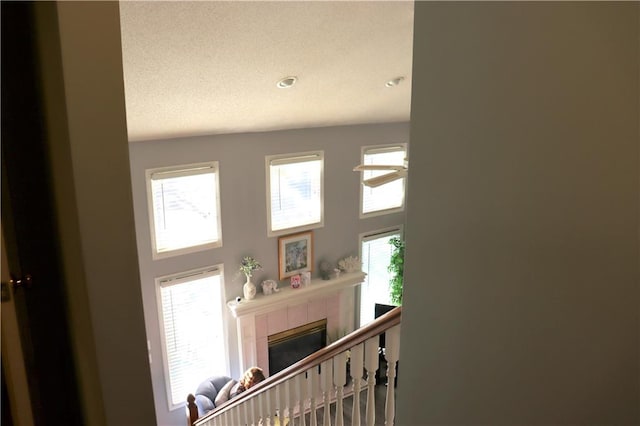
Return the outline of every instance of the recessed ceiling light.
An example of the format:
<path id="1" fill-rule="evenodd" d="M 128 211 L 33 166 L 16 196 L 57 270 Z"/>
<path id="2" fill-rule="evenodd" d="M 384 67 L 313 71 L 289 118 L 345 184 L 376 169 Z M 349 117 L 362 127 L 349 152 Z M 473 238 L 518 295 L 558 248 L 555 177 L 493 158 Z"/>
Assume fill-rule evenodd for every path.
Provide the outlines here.
<path id="1" fill-rule="evenodd" d="M 387 87 L 394 87 L 398 85 L 405 79 L 403 76 L 399 76 L 386 82 L 385 85 Z"/>
<path id="2" fill-rule="evenodd" d="M 280 88 L 289 88 L 293 86 L 296 82 L 297 81 L 297 77 L 293 76 L 289 76 L 284 78 L 277 82 L 277 87 Z"/>

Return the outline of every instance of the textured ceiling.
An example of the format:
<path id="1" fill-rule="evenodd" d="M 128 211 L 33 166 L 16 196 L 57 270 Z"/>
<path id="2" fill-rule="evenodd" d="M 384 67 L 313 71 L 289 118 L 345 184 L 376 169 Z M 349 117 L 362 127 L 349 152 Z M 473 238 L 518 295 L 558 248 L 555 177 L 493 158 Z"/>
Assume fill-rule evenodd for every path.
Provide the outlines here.
<path id="1" fill-rule="evenodd" d="M 409 121 L 410 110 L 413 22 L 413 1 L 316 1 L 248 2 L 244 1 L 144 2 L 122 1 L 120 5 L 126 102 L 129 139 L 135 141 L 207 134 L 233 133 L 352 124 Z M 277 89 L 276 82 L 285 76 L 298 76 L 298 83 L 290 89 Z M 385 81 L 402 75 L 406 79 L 396 87 L 385 87 Z"/>

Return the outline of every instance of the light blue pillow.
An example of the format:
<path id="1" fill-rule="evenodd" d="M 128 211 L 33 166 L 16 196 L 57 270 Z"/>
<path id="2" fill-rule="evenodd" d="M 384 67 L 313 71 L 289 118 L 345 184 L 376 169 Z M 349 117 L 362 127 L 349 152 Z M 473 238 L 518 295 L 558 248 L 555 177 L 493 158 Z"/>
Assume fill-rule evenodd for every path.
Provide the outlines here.
<path id="1" fill-rule="evenodd" d="M 214 401 L 215 407 L 217 407 L 223 404 L 230 399 L 231 389 L 236 383 L 236 380 L 231 379 L 223 386 L 216 396 Z"/>

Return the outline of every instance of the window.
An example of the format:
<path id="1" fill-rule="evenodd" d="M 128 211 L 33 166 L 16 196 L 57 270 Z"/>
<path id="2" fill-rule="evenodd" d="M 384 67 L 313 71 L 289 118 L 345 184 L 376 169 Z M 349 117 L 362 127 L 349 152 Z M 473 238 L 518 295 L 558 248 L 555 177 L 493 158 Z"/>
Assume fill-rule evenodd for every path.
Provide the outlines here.
<path id="1" fill-rule="evenodd" d="M 150 221 L 154 259 L 222 246 L 219 199 L 218 162 L 205 163 L 169 168 L 147 170 L 147 188 L 149 196 Z"/>
<path id="2" fill-rule="evenodd" d="M 376 215 L 402 211 L 404 207 L 405 185 L 405 177 L 377 187 L 368 187 L 362 184 L 361 187 L 361 217 L 366 217 Z M 363 147 L 362 152 L 362 164 L 367 165 L 404 165 L 407 155 L 405 143 L 400 145 L 367 147 Z M 362 180 L 368 179 L 388 173 L 387 171 L 364 171 L 362 174 Z"/>
<path id="3" fill-rule="evenodd" d="M 279 235 L 293 230 L 298 231 L 315 228 L 323 226 L 323 151 L 295 154 L 283 156 L 266 156 L 267 178 L 267 195 L 268 231 L 269 236 Z"/>
<path id="4" fill-rule="evenodd" d="M 228 374 L 227 346 L 224 334 L 223 312 L 224 302 L 221 267 L 210 267 L 205 269 L 193 271 L 187 273 L 160 278 L 156 280 L 163 354 L 170 411 L 183 405 L 187 394 L 193 393 L 203 379 L 215 375 Z"/>
<path id="5" fill-rule="evenodd" d="M 389 283 L 391 278 L 391 274 L 388 269 L 393 248 L 389 241 L 394 237 L 401 237 L 401 229 L 399 227 L 368 234 L 361 235 L 361 248 L 362 270 L 367 274 L 363 283 L 360 287 L 360 327 L 374 320 L 374 311 L 375 303 L 390 304 L 390 294 Z"/>

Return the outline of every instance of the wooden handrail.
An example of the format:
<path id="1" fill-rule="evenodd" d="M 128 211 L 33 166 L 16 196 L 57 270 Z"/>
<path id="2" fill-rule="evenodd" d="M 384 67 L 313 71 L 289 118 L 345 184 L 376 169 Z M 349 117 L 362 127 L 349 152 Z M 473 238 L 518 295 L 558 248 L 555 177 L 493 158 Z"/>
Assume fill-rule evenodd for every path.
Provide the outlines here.
<path id="1" fill-rule="evenodd" d="M 272 389 L 291 378 L 336 356 L 373 337 L 380 335 L 390 328 L 401 323 L 401 317 L 402 307 L 397 307 L 365 326 L 358 329 L 348 335 L 321 349 L 270 377 L 211 411 L 199 419 L 195 424 L 196 426 L 215 416 L 230 410 L 256 395 Z"/>

